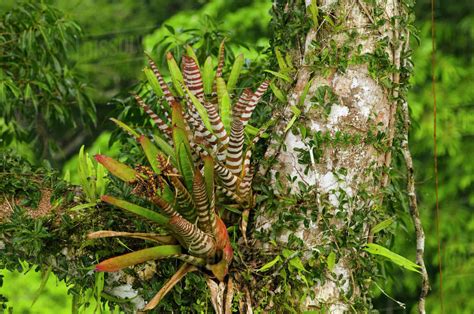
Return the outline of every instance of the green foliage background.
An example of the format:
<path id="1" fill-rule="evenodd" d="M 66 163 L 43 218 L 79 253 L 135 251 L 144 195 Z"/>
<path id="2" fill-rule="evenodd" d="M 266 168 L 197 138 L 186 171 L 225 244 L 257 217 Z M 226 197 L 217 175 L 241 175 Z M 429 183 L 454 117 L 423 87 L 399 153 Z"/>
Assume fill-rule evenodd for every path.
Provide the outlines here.
<path id="1" fill-rule="evenodd" d="M 127 101 L 127 91 L 138 86 L 136 78 L 143 78 L 140 70 L 144 66 L 143 51 L 150 51 L 155 57 L 163 55 L 162 51 L 171 50 L 179 56 L 179 44 L 193 41 L 197 33 L 204 36 L 194 45 L 204 45 L 206 53 L 214 53 L 220 38 L 228 37 L 233 53 L 244 52 L 249 59 L 264 60 L 270 36 L 268 29 L 270 2 L 262 0 L 254 1 L 174 1 L 170 0 L 152 1 L 73 1 L 56 0 L 47 2 L 60 9 L 66 22 L 76 21 L 82 28 L 82 38 L 61 53 L 59 62 L 64 68 L 68 63 L 76 69 L 74 80 L 91 87 L 83 96 L 91 100 L 81 116 L 77 117 L 73 108 L 58 106 L 59 112 L 64 112 L 64 120 L 70 117 L 90 119 L 94 102 L 96 107 L 97 127 L 90 123 L 91 131 L 79 130 L 73 133 L 95 151 L 118 153 L 117 144 L 111 148 L 106 144 L 117 136 L 110 137 L 111 124 L 106 119 L 118 112 L 131 121 L 137 118 Z M 441 218 L 440 223 L 443 269 L 443 296 L 445 307 L 453 313 L 472 313 L 474 309 L 474 214 L 474 160 L 470 157 L 474 152 L 474 87 L 473 47 L 474 39 L 474 15 L 472 1 L 462 0 L 453 4 L 442 2 L 436 6 L 437 48 L 435 75 L 438 95 L 438 130 Z M 427 303 L 428 313 L 440 313 L 440 297 L 434 195 L 432 122 L 430 1 L 420 0 L 416 6 L 419 42 L 412 39 L 414 72 L 409 100 L 412 120 L 411 147 L 414 157 L 419 205 L 426 234 L 426 259 L 432 287 Z M 68 313 L 71 300 L 64 285 L 51 278 L 35 305 L 31 308 L 32 295 L 40 283 L 40 275 L 33 270 L 24 275 L 4 272 L 1 294 L 7 296 L 15 313 Z M 405 310 L 382 294 L 374 301 L 374 308 L 380 311 L 414 311 L 419 289 L 419 276 L 386 264 L 386 280 L 378 284 L 393 298 L 408 305 Z M 55 159 L 52 154 L 39 154 L 31 133 L 22 136 L 11 133 L 12 140 L 0 144 L 15 149 L 17 153 L 37 163 L 45 156 L 65 173 L 76 168 L 76 157 L 79 146 Z M 406 204 L 402 204 L 400 220 L 391 227 L 394 234 L 392 250 L 413 260 L 415 253 L 414 232 Z M 53 144 L 64 150 L 61 139 L 64 134 L 62 128 L 53 128 L 50 139 L 58 139 Z M 5 128 L 9 121 L 15 122 L 2 103 L 0 128 Z M 1 17 L 15 5 L 15 1 L 8 0 L 0 3 Z M 22 105 L 24 96 L 9 96 L 9 107 L 16 101 L 21 110 L 29 111 Z M 69 92 L 77 96 L 82 87 L 70 86 Z M 17 287 L 28 287 L 20 294 L 16 293 Z M 182 32 L 193 27 L 194 32 Z M 68 35 L 80 37 L 72 31 Z M 58 41 L 59 47 L 66 42 Z M 2 76 L 0 83 L 7 80 Z"/>

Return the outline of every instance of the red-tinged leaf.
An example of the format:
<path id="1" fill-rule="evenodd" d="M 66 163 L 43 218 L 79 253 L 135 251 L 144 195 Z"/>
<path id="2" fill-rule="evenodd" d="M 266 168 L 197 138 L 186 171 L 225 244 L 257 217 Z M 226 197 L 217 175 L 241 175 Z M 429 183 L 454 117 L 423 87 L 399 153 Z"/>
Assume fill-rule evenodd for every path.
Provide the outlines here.
<path id="1" fill-rule="evenodd" d="M 197 269 L 195 266 L 185 263 L 178 270 L 165 284 L 159 291 L 148 303 L 142 311 L 148 311 L 154 309 L 159 303 L 167 294 L 185 275 L 190 272 L 196 271 Z"/>
<path id="2" fill-rule="evenodd" d="M 143 263 L 147 261 L 165 258 L 181 253 L 181 246 L 177 245 L 166 245 L 162 246 L 158 246 L 137 251 L 122 255 L 116 257 L 110 258 L 96 265 L 95 270 L 98 271 L 112 272 L 120 270 L 127 267 Z"/>
<path id="3" fill-rule="evenodd" d="M 143 217 L 148 219 L 161 225 L 166 226 L 169 221 L 169 218 L 154 211 L 145 208 L 135 204 L 122 200 L 116 198 L 108 195 L 102 195 L 101 200 L 105 202 L 118 207 L 122 209 Z"/>
<path id="4" fill-rule="evenodd" d="M 136 180 L 137 172 L 133 169 L 126 165 L 110 157 L 103 155 L 98 154 L 93 157 L 97 160 L 96 161 L 103 165 L 111 174 L 126 182 L 131 183 Z"/>

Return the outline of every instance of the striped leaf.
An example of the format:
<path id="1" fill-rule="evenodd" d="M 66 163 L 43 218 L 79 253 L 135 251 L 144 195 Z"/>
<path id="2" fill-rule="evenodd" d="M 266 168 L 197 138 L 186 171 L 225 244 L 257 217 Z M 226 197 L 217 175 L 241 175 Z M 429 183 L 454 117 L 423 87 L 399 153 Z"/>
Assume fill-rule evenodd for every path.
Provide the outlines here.
<path id="1" fill-rule="evenodd" d="M 218 60 L 218 64 L 216 72 L 216 78 L 222 77 L 222 75 L 225 59 L 225 37 L 224 39 L 221 43 L 219 49 Z"/>
<path id="2" fill-rule="evenodd" d="M 193 58 L 188 56 L 183 56 L 183 63 L 182 61 L 183 69 L 184 83 L 192 94 L 196 96 L 196 97 L 200 102 L 204 102 L 204 92 L 203 83 L 200 71 L 198 66 Z"/>
<path id="3" fill-rule="evenodd" d="M 244 109 L 241 114 L 241 119 L 243 123 L 244 127 L 247 124 L 257 104 L 262 96 L 266 91 L 269 85 L 268 81 L 264 81 L 258 88 L 254 94 L 252 96 L 249 102 Z"/>
<path id="4" fill-rule="evenodd" d="M 95 268 L 96 271 L 114 272 L 130 266 L 132 266 L 143 263 L 147 261 L 165 258 L 181 253 L 181 247 L 178 245 L 164 245 L 145 249 L 114 257 L 101 262 Z"/>
<path id="5" fill-rule="evenodd" d="M 145 68 L 143 71 L 147 79 L 147 80 L 155 94 L 159 97 L 165 96 L 164 95 L 163 91 L 161 88 L 157 78 L 156 77 L 151 69 Z"/>
<path id="6" fill-rule="evenodd" d="M 202 175 L 198 168 L 195 172 L 193 186 L 193 198 L 196 206 L 197 218 L 197 224 L 198 228 L 205 232 L 209 234 L 213 234 L 213 230 L 215 217 L 213 212 L 209 210 L 210 204 L 207 192 L 206 184 Z"/>
<path id="7" fill-rule="evenodd" d="M 183 87 L 186 93 L 186 97 L 189 98 L 191 104 L 192 104 L 199 115 L 200 120 L 201 119 L 207 129 L 212 130 L 212 127 L 208 116 L 205 108 L 201 102 L 197 99 L 197 97 L 192 94 L 187 87 Z M 188 108 L 191 112 L 192 108 Z M 196 115 L 194 118 L 198 120 Z M 193 106 L 188 106 L 191 107 Z"/>
<path id="8" fill-rule="evenodd" d="M 227 150 L 226 161 L 226 168 L 230 170 L 234 175 L 240 175 L 242 168 L 242 155 L 244 139 L 244 127 L 242 121 L 239 119 L 234 119 L 232 125 L 231 133 Z"/>
<path id="9" fill-rule="evenodd" d="M 152 58 L 148 55 L 147 54 L 149 64 L 155 76 L 159 83 L 161 90 L 162 90 L 166 100 L 170 105 L 175 99 L 169 87 L 164 80 L 155 63 Z"/>
<path id="10" fill-rule="evenodd" d="M 239 118 L 247 106 L 250 101 L 251 97 L 253 96 L 253 92 L 249 89 L 245 89 L 242 93 L 237 102 L 233 107 L 233 113 L 232 111 L 233 117 L 234 119 Z"/>
<path id="11" fill-rule="evenodd" d="M 214 256 L 216 250 L 215 243 L 212 237 L 201 230 L 195 225 L 184 219 L 179 217 L 172 217 L 169 221 L 168 227 L 177 238 L 183 246 L 188 250 L 191 255 L 199 257 L 206 258 Z"/>
<path id="12" fill-rule="evenodd" d="M 153 211 L 132 203 L 122 200 L 116 198 L 108 195 L 102 195 L 101 200 L 105 202 L 118 207 L 122 209 L 135 214 L 143 217 L 149 220 L 164 226 L 169 222 L 169 218 Z"/>
<path id="13" fill-rule="evenodd" d="M 171 135 L 171 129 L 169 125 L 164 121 L 155 113 L 154 113 L 148 105 L 143 101 L 139 95 L 135 94 L 134 95 L 134 96 L 137 102 L 150 117 L 152 120 L 158 127 L 162 133 L 163 134 L 169 138 Z"/>
<path id="14" fill-rule="evenodd" d="M 194 50 L 191 45 L 186 45 L 186 51 L 187 55 L 193 59 L 198 67 L 199 67 L 199 62 Z"/>
<path id="15" fill-rule="evenodd" d="M 234 175 L 230 170 L 216 162 L 214 166 L 215 169 L 218 177 L 220 180 L 222 184 L 222 186 L 231 191 L 234 191 L 236 187 L 238 180 L 237 176 Z"/>
<path id="16" fill-rule="evenodd" d="M 196 218 L 196 207 L 193 200 L 192 196 L 180 180 L 176 175 L 171 175 L 170 178 L 171 182 L 175 189 L 177 202 L 179 207 L 178 212 L 186 219 L 191 222 L 195 222 Z"/>
<path id="17" fill-rule="evenodd" d="M 98 154 L 93 157 L 97 160 L 96 161 L 103 165 L 111 174 L 117 177 L 123 181 L 130 183 L 134 182 L 136 180 L 137 172 L 133 169 L 126 165 L 110 157 L 103 155 Z"/>
<path id="18" fill-rule="evenodd" d="M 212 104 L 208 102 L 205 102 L 204 105 L 205 109 L 207 112 L 211 126 L 211 130 L 213 131 L 219 142 L 221 147 L 221 150 L 225 150 L 228 142 L 229 140 L 225 127 L 217 111 L 216 107 Z"/>

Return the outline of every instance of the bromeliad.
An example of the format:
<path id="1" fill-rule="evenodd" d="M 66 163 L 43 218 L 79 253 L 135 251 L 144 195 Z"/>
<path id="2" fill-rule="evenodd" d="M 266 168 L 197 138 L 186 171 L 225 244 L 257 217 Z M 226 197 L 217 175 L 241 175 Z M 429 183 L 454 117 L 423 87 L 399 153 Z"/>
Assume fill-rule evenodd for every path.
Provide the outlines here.
<path id="1" fill-rule="evenodd" d="M 89 234 L 91 238 L 126 236 L 154 241 L 161 244 L 102 261 L 96 267 L 96 271 L 115 271 L 151 260 L 170 258 L 182 260 L 184 264 L 147 305 L 145 311 L 154 308 L 172 287 L 190 271 L 202 270 L 206 274 L 211 292 L 215 289 L 211 277 L 223 283 L 233 257 L 233 252 L 227 229 L 222 219 L 217 215 L 220 205 L 217 201 L 220 195 L 238 205 L 246 216 L 254 204 L 251 186 L 253 175 L 251 163 L 251 150 L 259 135 L 246 146 L 244 132 L 254 109 L 269 85 L 263 82 L 254 93 L 249 89 L 244 90 L 235 104 L 231 107 L 231 98 L 222 74 L 224 61 L 224 50 L 221 44 L 217 71 L 210 70 L 207 62 L 202 73 L 193 54 L 182 58 L 182 72 L 171 54 L 167 53 L 167 60 L 174 88 L 168 86 L 153 60 L 148 57 L 152 75 L 146 75 L 156 95 L 163 96 L 164 102 L 159 105 L 160 115 L 156 114 L 138 95 L 134 95 L 135 99 L 160 130 L 160 135 L 151 140 L 120 121 L 111 119 L 121 128 L 134 137 L 141 146 L 150 165 L 133 168 L 104 155 L 96 155 L 95 159 L 104 166 L 111 174 L 133 186 L 133 192 L 159 208 L 158 212 L 109 195 L 102 196 L 102 201 L 142 217 L 164 228 L 169 234 L 163 235 L 107 231 L 100 231 Z M 239 56 L 231 72 L 230 84 L 233 89 L 240 71 L 243 56 Z M 241 226 L 244 237 L 247 217 L 243 217 Z"/>

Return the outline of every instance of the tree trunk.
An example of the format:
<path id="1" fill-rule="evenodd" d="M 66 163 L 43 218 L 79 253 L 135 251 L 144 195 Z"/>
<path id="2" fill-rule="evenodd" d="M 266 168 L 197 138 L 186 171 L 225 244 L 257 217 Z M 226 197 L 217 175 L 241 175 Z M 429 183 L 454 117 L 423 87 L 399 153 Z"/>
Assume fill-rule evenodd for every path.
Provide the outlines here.
<path id="1" fill-rule="evenodd" d="M 377 270 L 373 258 L 363 249 L 374 238 L 370 228 L 384 217 L 381 208 L 391 160 L 392 145 L 396 131 L 396 107 L 402 102 L 407 76 L 404 71 L 408 37 L 408 10 L 397 0 L 371 2 L 342 0 L 338 1 L 326 0 L 314 7 L 309 0 L 306 4 L 295 1 L 275 4 L 273 25 L 275 32 L 273 45 L 286 61 L 280 63 L 280 73 L 292 80 L 274 83 L 287 94 L 287 104 L 273 100 L 275 125 L 265 159 L 261 161 L 259 178 L 256 185 L 257 207 L 250 216 L 249 246 L 239 242 L 242 255 L 235 256 L 238 267 L 232 274 L 242 313 L 250 313 L 254 309 L 277 312 L 319 310 L 331 312 L 364 311 L 370 307 L 369 286 Z M 12 215 L 14 204 L 21 200 L 7 198 L 0 200 L 0 246 L 2 266 L 12 269 L 19 258 L 38 264 L 49 265 L 60 278 L 81 287 L 94 286 L 94 277 L 87 267 L 95 263 L 95 251 L 88 246 L 86 233 L 98 225 L 124 230 L 125 223 L 112 212 L 88 213 L 57 211 L 39 225 L 33 220 L 44 215 L 17 217 Z M 145 271 L 137 277 L 121 272 L 107 281 L 106 286 L 111 295 L 134 297 L 136 309 L 144 306 L 143 297 L 131 286 L 134 281 L 148 278 Z M 24 236 L 32 238 L 28 245 L 21 246 Z M 60 208 L 72 207 L 70 197 Z M 45 215 L 55 207 L 46 206 Z M 36 231 L 25 236 L 25 230 Z M 40 186 L 48 186 L 49 182 L 42 182 Z"/>
<path id="2" fill-rule="evenodd" d="M 278 21 L 286 20 L 286 25 L 276 25 L 276 37 L 273 48 L 280 48 L 282 54 L 289 56 L 294 67 L 294 83 L 281 85 L 288 93 L 288 102 L 276 116 L 279 120 L 265 158 L 274 162 L 261 168 L 261 174 L 268 176 L 267 185 L 276 187 L 274 198 L 261 204 L 255 216 L 257 234 L 265 234 L 268 241 L 259 241 L 259 248 L 265 249 L 263 255 L 274 255 L 284 247 L 300 252 L 299 256 L 314 268 L 307 273 L 294 267 L 296 277 L 291 289 L 299 292 L 298 304 L 302 310 L 326 309 L 332 313 L 367 309 L 370 305 L 368 288 L 375 266 L 364 249 L 365 244 L 373 240 L 370 229 L 382 216 L 380 212 L 384 194 L 383 189 L 387 184 L 391 158 L 392 144 L 396 128 L 396 109 L 401 102 L 400 85 L 406 84 L 407 76 L 400 83 L 400 75 L 404 52 L 408 50 L 408 32 L 399 25 L 406 25 L 407 13 L 400 0 L 379 1 L 375 4 L 360 1 L 336 1 L 324 1 L 319 6 L 318 22 L 311 21 L 311 1 L 306 1 L 306 14 L 301 18 L 301 6 L 287 3 L 275 6 L 274 11 Z M 284 38 L 290 27 L 305 28 L 301 23 L 312 23 L 306 32 L 299 32 L 290 50 Z M 278 293 L 285 289 L 285 282 L 275 272 L 273 280 L 267 283 Z M 255 284 L 254 303 L 261 304 L 260 286 Z M 298 284 L 304 286 L 307 280 L 312 283 L 303 289 L 294 289 Z"/>

